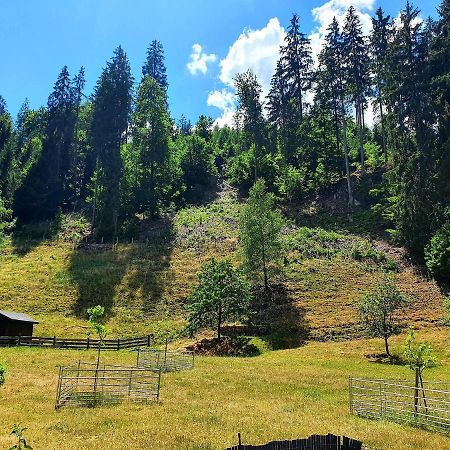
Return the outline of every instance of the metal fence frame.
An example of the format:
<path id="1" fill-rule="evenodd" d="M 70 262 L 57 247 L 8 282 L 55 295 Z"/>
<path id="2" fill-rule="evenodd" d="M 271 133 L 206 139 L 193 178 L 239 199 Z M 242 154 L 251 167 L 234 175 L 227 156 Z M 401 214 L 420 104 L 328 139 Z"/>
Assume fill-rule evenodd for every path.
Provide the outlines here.
<path id="1" fill-rule="evenodd" d="M 195 361 L 195 354 L 193 351 L 181 350 L 168 350 L 167 347 L 163 349 L 143 348 L 138 348 L 137 363 L 138 367 L 153 369 L 154 368 L 161 370 L 163 372 L 168 372 L 193 369 Z"/>
<path id="2" fill-rule="evenodd" d="M 394 380 L 373 379 L 349 377 L 349 401 L 350 413 L 371 419 L 386 420 L 406 424 L 446 434 L 450 434 L 450 382 L 425 382 L 423 387 L 416 388 L 414 381 Z"/>
<path id="3" fill-rule="evenodd" d="M 92 407 L 107 404 L 115 404 L 122 401 L 143 402 L 159 400 L 160 393 L 161 371 L 157 369 L 150 369 L 102 364 L 98 366 L 94 363 L 78 361 L 77 365 L 60 367 L 55 406 L 56 410 L 62 407 Z"/>

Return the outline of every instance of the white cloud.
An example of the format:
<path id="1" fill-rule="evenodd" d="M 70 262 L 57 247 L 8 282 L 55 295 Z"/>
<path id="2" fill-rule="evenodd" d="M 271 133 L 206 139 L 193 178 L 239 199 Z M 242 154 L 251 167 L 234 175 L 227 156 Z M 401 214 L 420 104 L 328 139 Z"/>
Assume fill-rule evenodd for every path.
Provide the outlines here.
<path id="1" fill-rule="evenodd" d="M 227 125 L 232 126 L 233 122 L 233 118 L 235 110 L 235 94 L 226 88 L 221 90 L 216 90 L 210 93 L 208 97 L 207 102 L 208 106 L 213 106 L 221 110 L 222 112 L 221 116 L 216 120 L 216 124 L 220 127 Z"/>
<path id="2" fill-rule="evenodd" d="M 311 12 L 314 20 L 318 25 L 309 36 L 315 62 L 322 47 L 327 30 L 333 19 L 334 16 L 342 28 L 346 13 L 349 7 L 353 6 L 356 10 L 361 22 L 363 33 L 367 35 L 370 32 L 372 25 L 370 12 L 374 10 L 375 0 L 331 0 L 318 7 L 313 8 Z"/>
<path id="3" fill-rule="evenodd" d="M 208 105 L 217 107 L 222 110 L 222 115 L 216 122 L 220 126 L 224 124 L 232 125 L 233 113 L 235 108 L 233 78 L 239 73 L 246 72 L 249 68 L 254 72 L 259 82 L 262 86 L 264 97 L 269 92 L 271 79 L 275 70 L 276 64 L 279 57 L 279 49 L 285 37 L 285 30 L 280 24 L 278 18 L 272 18 L 264 28 L 256 30 L 246 29 L 231 46 L 226 57 L 220 61 L 220 65 L 221 69 L 219 79 L 226 86 L 222 90 L 212 92 L 208 98 Z M 228 102 L 233 97 L 233 103 Z"/>
<path id="4" fill-rule="evenodd" d="M 208 54 L 203 52 L 203 47 L 197 43 L 192 46 L 192 52 L 190 56 L 190 60 L 187 64 L 187 68 L 192 75 L 195 75 L 200 72 L 203 74 L 206 74 L 208 70 L 208 63 L 212 63 L 217 60 L 217 56 L 214 54 Z"/>

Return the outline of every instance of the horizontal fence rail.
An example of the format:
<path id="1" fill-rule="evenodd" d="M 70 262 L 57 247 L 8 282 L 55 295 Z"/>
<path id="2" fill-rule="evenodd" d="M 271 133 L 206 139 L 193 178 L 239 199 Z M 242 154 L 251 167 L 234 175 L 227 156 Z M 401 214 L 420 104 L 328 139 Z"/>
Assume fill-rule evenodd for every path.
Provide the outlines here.
<path id="1" fill-rule="evenodd" d="M 262 445 L 247 445 L 239 444 L 226 450 L 362 450 L 362 442 L 351 439 L 347 437 L 336 436 L 332 434 L 322 436 L 320 435 L 313 435 L 308 438 L 286 441 L 275 441 Z"/>
<path id="2" fill-rule="evenodd" d="M 133 367 L 126 367 L 101 364 L 97 367 L 95 363 L 87 363 L 79 361 L 77 365 L 69 367 L 60 367 L 55 407 L 57 409 L 63 407 L 91 407 L 108 404 L 114 404 L 124 401 L 142 402 L 159 400 L 160 390 L 160 379 L 161 371 L 156 369 L 151 370 Z"/>
<path id="3" fill-rule="evenodd" d="M 147 348 L 142 348 L 138 349 L 137 364 L 138 367 L 147 368 L 155 368 L 159 369 L 163 372 L 168 372 L 193 369 L 195 356 L 194 351 L 180 350 L 155 349 Z"/>
<path id="4" fill-rule="evenodd" d="M 349 396 L 350 410 L 353 414 L 372 419 L 379 419 L 412 425 L 430 430 L 448 434 L 450 430 L 450 383 L 444 382 L 425 382 L 416 389 L 414 381 L 402 381 L 356 378 L 350 377 L 349 382 Z"/>
<path id="5" fill-rule="evenodd" d="M 101 340 L 88 338 L 83 339 L 71 338 L 46 337 L 30 336 L 15 336 L 11 337 L 5 336 L 0 336 L 0 346 L 29 346 L 48 347 L 70 349 L 98 349 Z M 117 350 L 133 348 L 138 348 L 144 346 L 149 346 L 152 338 L 149 334 L 147 336 L 128 338 L 109 339 L 103 340 L 102 347 L 105 350 Z"/>

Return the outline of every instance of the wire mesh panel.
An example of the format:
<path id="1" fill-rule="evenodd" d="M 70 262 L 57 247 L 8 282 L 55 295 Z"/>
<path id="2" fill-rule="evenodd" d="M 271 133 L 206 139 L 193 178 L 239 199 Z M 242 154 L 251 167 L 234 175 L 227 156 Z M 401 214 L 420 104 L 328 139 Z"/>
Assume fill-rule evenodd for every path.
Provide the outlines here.
<path id="1" fill-rule="evenodd" d="M 396 381 L 356 378 L 350 378 L 349 383 L 350 411 L 357 415 L 373 419 L 382 419 L 401 423 L 405 423 L 435 431 L 446 433 L 450 433 L 450 383 L 442 382 L 425 382 L 416 389 L 414 381 Z"/>
<path id="2" fill-rule="evenodd" d="M 154 349 L 142 348 L 138 350 L 137 365 L 138 367 L 147 368 L 155 368 L 165 372 L 177 371 L 193 369 L 195 356 L 193 351 L 180 350 Z"/>
<path id="3" fill-rule="evenodd" d="M 98 366 L 92 363 L 79 362 L 74 366 L 60 368 L 55 407 L 70 406 L 81 406 L 92 407 L 104 404 L 114 404 L 125 400 L 129 401 L 142 402 L 159 399 L 160 385 L 160 370 L 118 366 L 102 364 Z"/>

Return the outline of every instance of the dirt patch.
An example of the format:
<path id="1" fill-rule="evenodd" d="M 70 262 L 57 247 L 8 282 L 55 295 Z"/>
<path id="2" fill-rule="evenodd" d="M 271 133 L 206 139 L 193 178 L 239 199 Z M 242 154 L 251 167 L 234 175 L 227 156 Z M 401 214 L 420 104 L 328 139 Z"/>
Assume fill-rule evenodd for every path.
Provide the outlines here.
<path id="1" fill-rule="evenodd" d="M 219 340 L 218 338 L 204 339 L 191 345 L 186 347 L 186 350 L 193 351 L 198 355 L 211 356 L 234 356 L 243 357 L 256 356 L 260 354 L 259 348 L 249 342 L 251 338 L 241 337 L 223 337 Z"/>

